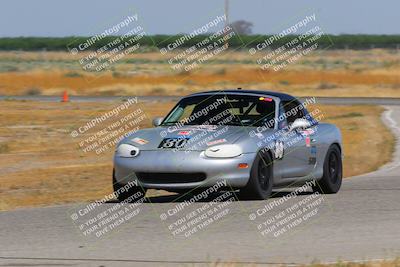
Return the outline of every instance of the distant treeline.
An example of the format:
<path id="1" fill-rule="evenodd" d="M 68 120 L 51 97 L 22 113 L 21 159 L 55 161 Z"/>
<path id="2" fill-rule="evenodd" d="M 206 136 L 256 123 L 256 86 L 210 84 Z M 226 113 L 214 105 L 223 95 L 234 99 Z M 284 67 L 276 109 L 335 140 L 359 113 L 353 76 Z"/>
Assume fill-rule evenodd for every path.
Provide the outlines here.
<path id="1" fill-rule="evenodd" d="M 329 49 L 359 49 L 382 48 L 400 48 L 400 35 L 323 35 L 318 40 L 318 48 Z M 67 51 L 81 44 L 86 44 L 91 37 L 75 37 L 62 37 L 58 38 L 48 37 L 28 37 L 6 38 L 0 38 L 0 50 L 12 50 L 35 51 L 41 50 L 56 51 Z M 144 36 L 137 42 L 146 47 L 162 48 L 170 44 L 179 43 L 179 47 L 190 47 L 204 40 L 207 36 L 196 36 L 183 42 L 178 41 L 184 38 L 183 35 L 155 35 L 151 36 Z M 236 35 L 229 39 L 229 48 L 249 48 L 254 47 L 258 44 L 272 37 L 271 35 L 254 35 L 238 36 Z M 118 36 L 109 36 L 91 43 L 88 49 L 92 50 L 96 50 L 115 40 Z M 275 41 L 269 46 L 275 48 L 282 46 L 297 37 L 293 36 L 286 36 Z"/>

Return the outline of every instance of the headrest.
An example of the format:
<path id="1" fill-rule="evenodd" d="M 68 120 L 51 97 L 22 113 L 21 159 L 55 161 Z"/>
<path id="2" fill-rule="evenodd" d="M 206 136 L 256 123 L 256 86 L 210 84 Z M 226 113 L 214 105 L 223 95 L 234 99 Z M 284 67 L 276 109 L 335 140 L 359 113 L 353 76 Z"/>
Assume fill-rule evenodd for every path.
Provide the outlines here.
<path id="1" fill-rule="evenodd" d="M 267 115 L 274 112 L 275 110 L 275 109 L 274 105 L 270 102 L 259 101 L 261 102 L 257 103 L 256 110 L 259 113 L 265 115 Z"/>

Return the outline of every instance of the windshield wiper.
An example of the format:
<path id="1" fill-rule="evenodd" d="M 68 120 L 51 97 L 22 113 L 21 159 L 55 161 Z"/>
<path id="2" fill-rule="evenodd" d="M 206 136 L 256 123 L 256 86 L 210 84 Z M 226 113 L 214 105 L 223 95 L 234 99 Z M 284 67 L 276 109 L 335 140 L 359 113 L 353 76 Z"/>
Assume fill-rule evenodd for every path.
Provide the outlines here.
<path id="1" fill-rule="evenodd" d="M 230 122 L 222 125 L 227 125 L 230 126 L 228 125 L 235 126 L 244 126 L 246 125 L 240 122 Z"/>
<path id="2" fill-rule="evenodd" d="M 176 124 L 179 122 L 165 122 L 160 125 L 168 125 L 172 124 Z"/>
<path id="3" fill-rule="evenodd" d="M 174 124 L 179 124 L 180 126 L 191 125 L 200 125 L 202 124 L 194 123 L 190 123 L 176 122 L 166 122 L 162 124 L 162 125 L 166 124 L 165 125 L 169 124 L 167 125 Z"/>

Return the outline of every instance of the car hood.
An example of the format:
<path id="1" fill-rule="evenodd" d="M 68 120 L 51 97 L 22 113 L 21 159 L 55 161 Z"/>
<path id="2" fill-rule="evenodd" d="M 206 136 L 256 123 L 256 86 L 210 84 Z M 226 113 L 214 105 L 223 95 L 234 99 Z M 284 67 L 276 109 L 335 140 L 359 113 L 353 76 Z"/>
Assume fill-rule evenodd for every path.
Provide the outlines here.
<path id="1" fill-rule="evenodd" d="M 269 134 L 273 133 L 273 130 L 268 130 L 260 134 L 250 136 L 250 132 L 255 131 L 255 127 L 233 126 L 219 126 L 210 125 L 206 126 L 185 126 L 181 127 L 171 126 L 151 128 L 140 130 L 130 134 L 119 142 L 122 143 L 127 143 L 135 146 L 142 150 L 161 150 L 163 149 L 158 147 L 164 138 L 189 138 L 188 142 L 183 149 L 185 150 L 202 151 L 214 145 L 227 144 L 237 144 L 241 146 L 244 153 L 256 152 L 260 146 L 256 145 Z"/>

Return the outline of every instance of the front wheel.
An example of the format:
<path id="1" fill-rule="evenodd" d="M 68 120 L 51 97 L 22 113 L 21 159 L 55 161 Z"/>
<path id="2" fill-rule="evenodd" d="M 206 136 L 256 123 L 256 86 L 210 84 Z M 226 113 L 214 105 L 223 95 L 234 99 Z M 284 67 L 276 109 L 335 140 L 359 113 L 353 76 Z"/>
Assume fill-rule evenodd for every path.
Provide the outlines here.
<path id="1" fill-rule="evenodd" d="M 121 184 L 117 182 L 115 177 L 115 173 L 113 170 L 113 186 L 114 194 L 116 197 L 120 202 L 133 203 L 143 199 L 145 196 L 147 190 L 146 189 L 139 186 L 129 186 L 129 184 Z"/>
<path id="2" fill-rule="evenodd" d="M 342 181 L 342 159 L 340 150 L 337 145 L 332 145 L 328 150 L 324 162 L 323 171 L 323 175 L 321 179 L 317 183 L 313 191 L 317 191 L 325 194 L 330 194 L 337 193 L 341 187 Z"/>
<path id="3" fill-rule="evenodd" d="M 263 153 L 259 152 L 254 160 L 253 165 L 251 171 L 249 180 L 247 184 L 244 188 L 240 189 L 239 195 L 241 199 L 258 200 L 264 200 L 268 198 L 271 194 L 273 185 L 273 164 L 271 156 L 267 153 Z"/>

